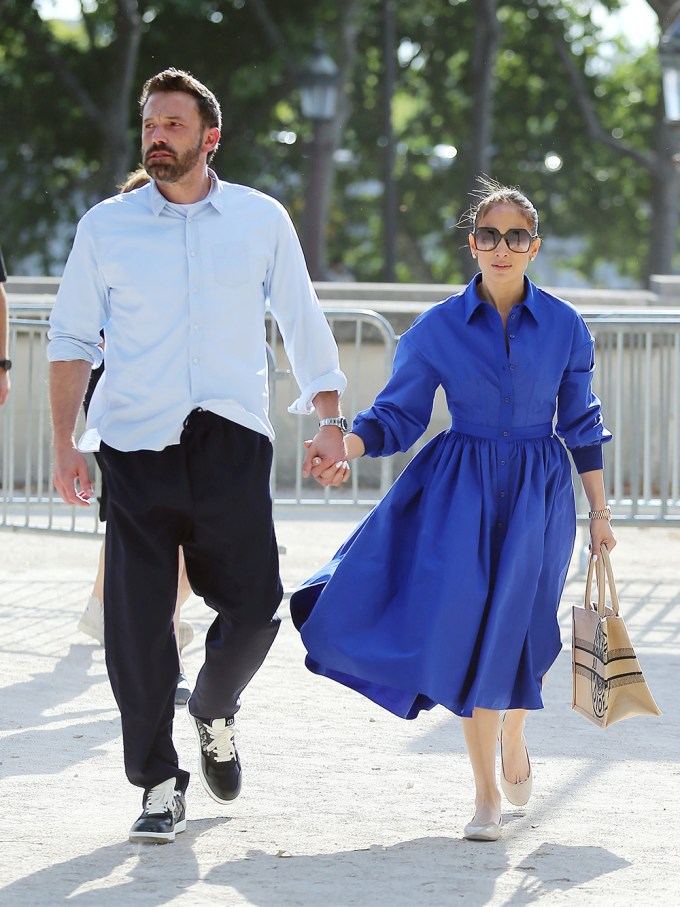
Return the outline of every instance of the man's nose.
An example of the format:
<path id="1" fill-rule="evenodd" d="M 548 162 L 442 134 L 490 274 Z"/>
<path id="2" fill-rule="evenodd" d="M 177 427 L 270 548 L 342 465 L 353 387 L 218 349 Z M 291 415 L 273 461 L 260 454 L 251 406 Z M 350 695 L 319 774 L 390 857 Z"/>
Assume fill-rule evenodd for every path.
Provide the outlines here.
<path id="1" fill-rule="evenodd" d="M 167 143 L 167 137 L 163 126 L 159 125 L 152 128 L 149 138 L 150 138 L 152 144 L 163 143 Z"/>

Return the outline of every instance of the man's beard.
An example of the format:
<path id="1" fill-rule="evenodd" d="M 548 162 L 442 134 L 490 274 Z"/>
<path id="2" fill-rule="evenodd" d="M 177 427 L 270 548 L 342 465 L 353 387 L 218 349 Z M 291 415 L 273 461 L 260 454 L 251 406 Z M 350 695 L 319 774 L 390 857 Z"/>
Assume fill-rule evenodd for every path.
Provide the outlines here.
<path id="1" fill-rule="evenodd" d="M 165 183 L 174 183 L 195 168 L 199 160 L 202 143 L 202 138 L 195 147 L 186 151 L 179 155 L 168 146 L 153 146 L 147 150 L 144 156 L 144 165 L 147 173 L 157 181 Z M 175 160 L 147 160 L 148 155 L 158 151 L 173 155 Z"/>

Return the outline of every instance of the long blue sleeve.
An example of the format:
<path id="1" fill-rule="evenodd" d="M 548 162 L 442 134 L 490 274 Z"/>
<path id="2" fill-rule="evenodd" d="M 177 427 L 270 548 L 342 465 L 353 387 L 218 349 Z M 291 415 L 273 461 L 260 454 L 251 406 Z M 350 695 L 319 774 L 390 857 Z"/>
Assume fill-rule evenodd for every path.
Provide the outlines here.
<path id="1" fill-rule="evenodd" d="M 571 453 L 579 473 L 602 467 L 602 444 L 611 440 L 611 434 L 603 424 L 600 401 L 591 388 L 594 371 L 594 342 L 584 323 L 582 330 L 576 333 L 568 364 L 563 374 L 558 394 L 558 399 L 556 432 L 564 441 Z"/>
<path id="2" fill-rule="evenodd" d="M 410 334 L 406 333 L 399 341 L 394 360 L 392 376 L 371 407 L 357 414 L 351 430 L 361 437 L 366 447 L 366 455 L 374 457 L 391 455 L 398 451 L 407 451 L 425 431 L 430 421 L 435 393 L 440 382 L 436 373 L 417 350 Z"/>

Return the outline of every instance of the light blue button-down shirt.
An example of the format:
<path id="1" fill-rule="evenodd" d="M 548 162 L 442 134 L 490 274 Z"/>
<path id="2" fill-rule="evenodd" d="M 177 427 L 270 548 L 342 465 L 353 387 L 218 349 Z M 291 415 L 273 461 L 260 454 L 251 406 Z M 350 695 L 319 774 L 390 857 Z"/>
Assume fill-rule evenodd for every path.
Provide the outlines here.
<path id="1" fill-rule="evenodd" d="M 107 444 L 119 450 L 160 449 L 178 442 L 186 415 L 198 406 L 273 438 L 269 417 L 265 321 L 267 303 L 280 328 L 288 358 L 301 392 L 288 411 L 301 414 L 312 412 L 314 396 L 321 391 L 345 391 L 346 379 L 339 367 L 337 347 L 310 280 L 297 234 L 285 209 L 273 199 L 251 188 L 219 181 L 211 170 L 212 187 L 206 199 L 187 206 L 168 202 L 154 184 L 100 202 L 81 219 L 50 318 L 48 354 L 50 361 L 86 359 L 97 366 L 102 359 L 100 331 L 104 329 L 106 370 L 94 393 L 88 416 L 88 429 L 96 430 Z"/>

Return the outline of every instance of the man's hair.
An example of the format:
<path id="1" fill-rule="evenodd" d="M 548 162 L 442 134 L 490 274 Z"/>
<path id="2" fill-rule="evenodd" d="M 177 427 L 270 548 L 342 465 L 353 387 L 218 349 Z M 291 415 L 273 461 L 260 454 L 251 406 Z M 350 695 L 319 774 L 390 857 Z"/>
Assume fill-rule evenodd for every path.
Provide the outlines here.
<path id="1" fill-rule="evenodd" d="M 140 112 L 143 116 L 144 107 L 150 95 L 159 92 L 184 92 L 194 97 L 197 103 L 200 117 L 204 128 L 216 128 L 221 129 L 221 113 L 220 106 L 214 94 L 204 85 L 189 73 L 172 67 L 161 72 L 147 80 L 143 87 L 139 102 Z"/>

